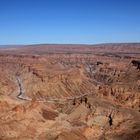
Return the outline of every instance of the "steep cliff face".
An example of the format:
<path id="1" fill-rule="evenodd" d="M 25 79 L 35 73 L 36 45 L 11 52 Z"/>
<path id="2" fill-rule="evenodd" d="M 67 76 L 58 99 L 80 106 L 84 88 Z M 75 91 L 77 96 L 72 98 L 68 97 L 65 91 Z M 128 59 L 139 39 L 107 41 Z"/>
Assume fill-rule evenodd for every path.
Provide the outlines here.
<path id="1" fill-rule="evenodd" d="M 105 97 L 117 102 L 124 105 L 134 108 L 134 107 L 138 108 L 139 104 L 140 96 L 140 90 L 139 81 L 140 71 L 136 69 L 136 68 L 131 65 L 126 65 L 126 68 L 122 71 L 114 71 L 116 72 L 112 75 L 111 76 L 112 80 L 110 81 L 108 81 L 107 85 L 101 86 L 100 85 L 99 92 L 99 96 L 105 96 Z"/>

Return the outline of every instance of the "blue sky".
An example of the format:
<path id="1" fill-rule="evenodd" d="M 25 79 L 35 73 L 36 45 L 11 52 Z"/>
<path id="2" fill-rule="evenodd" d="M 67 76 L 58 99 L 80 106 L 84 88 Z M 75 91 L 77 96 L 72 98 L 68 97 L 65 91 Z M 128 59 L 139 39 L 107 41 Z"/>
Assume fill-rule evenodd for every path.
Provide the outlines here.
<path id="1" fill-rule="evenodd" d="M 117 42 L 140 42 L 140 0 L 0 0 L 0 44 L 24 44 L 47 43 L 53 43 L 82 44 L 110 43 Z"/>

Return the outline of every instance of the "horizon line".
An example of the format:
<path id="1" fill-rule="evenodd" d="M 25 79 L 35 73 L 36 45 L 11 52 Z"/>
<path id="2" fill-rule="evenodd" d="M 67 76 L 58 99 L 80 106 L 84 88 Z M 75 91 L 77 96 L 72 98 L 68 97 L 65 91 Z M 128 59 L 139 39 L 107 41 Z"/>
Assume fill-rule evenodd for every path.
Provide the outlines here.
<path id="1" fill-rule="evenodd" d="M 0 46 L 26 46 L 41 45 L 99 45 L 114 44 L 140 44 L 140 42 L 105 42 L 103 43 L 33 43 L 25 44 L 27 43 L 23 44 L 22 43 L 20 44 L 21 43 L 17 44 L 18 43 L 12 44 L 13 43 L 9 44 L 0 44 Z"/>

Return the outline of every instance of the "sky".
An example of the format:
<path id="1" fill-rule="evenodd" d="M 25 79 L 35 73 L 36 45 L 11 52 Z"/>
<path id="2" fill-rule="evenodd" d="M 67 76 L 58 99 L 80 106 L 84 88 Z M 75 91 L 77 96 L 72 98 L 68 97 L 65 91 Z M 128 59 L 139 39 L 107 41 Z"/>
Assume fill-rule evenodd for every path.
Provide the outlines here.
<path id="1" fill-rule="evenodd" d="M 0 0 L 0 45 L 13 44 L 40 44 L 44 43 L 55 44 L 88 44 L 109 43 L 140 42 L 140 0 Z"/>

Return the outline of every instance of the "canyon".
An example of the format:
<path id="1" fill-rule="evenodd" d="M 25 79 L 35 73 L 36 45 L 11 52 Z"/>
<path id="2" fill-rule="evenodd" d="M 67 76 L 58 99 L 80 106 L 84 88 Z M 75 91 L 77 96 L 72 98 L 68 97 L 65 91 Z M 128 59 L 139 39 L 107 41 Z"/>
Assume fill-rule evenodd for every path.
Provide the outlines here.
<path id="1" fill-rule="evenodd" d="M 140 140 L 140 43 L 120 43 L 116 44 L 79 45 L 69 44 L 40 44 L 17 46 L 1 46 L 0 49 L 0 140 Z"/>

